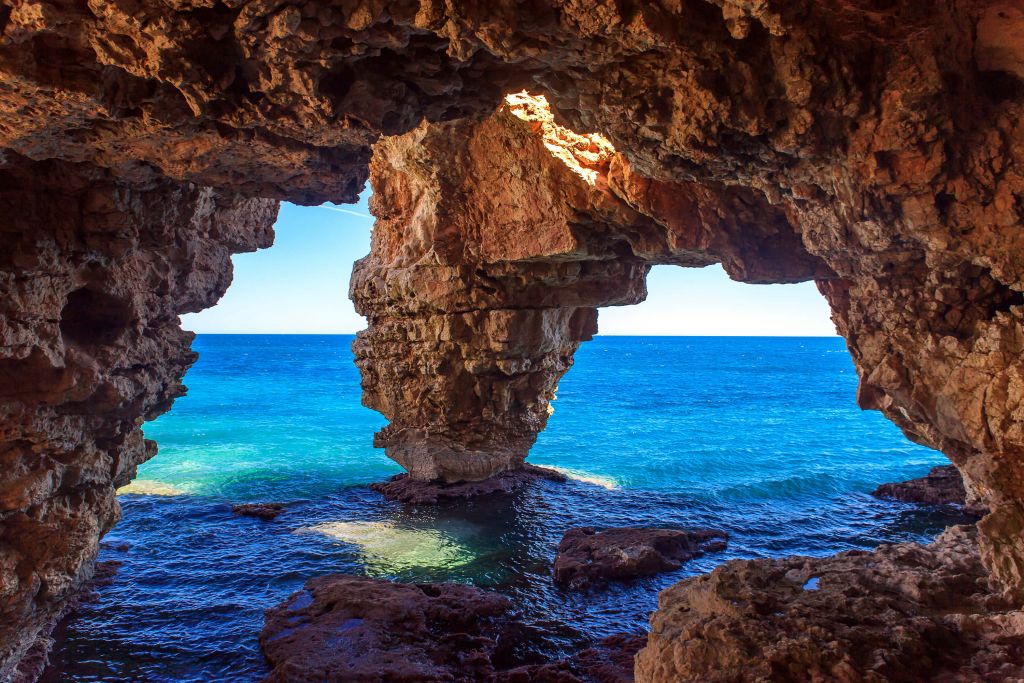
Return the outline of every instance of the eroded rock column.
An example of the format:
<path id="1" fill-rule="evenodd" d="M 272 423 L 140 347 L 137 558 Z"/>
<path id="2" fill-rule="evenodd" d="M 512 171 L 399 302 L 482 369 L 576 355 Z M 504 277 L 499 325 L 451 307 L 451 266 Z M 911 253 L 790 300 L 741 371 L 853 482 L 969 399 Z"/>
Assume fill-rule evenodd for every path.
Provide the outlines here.
<path id="1" fill-rule="evenodd" d="M 692 184 L 658 181 L 636 174 L 602 136 L 578 134 L 556 124 L 543 97 L 511 95 L 504 106 L 484 122 L 425 124 L 411 133 L 378 142 L 370 171 L 374 190 L 370 208 L 377 217 L 370 254 L 355 265 L 350 295 L 370 324 L 353 345 L 363 379 L 364 403 L 390 419 L 375 441 L 415 479 L 449 482 L 478 480 L 520 467 L 548 417 L 559 379 L 570 368 L 574 351 L 597 330 L 595 307 L 638 303 L 646 296 L 645 277 L 652 263 L 702 266 L 721 261 L 735 278 L 751 282 L 796 281 L 832 275 L 824 263 L 807 253 L 783 214 L 743 190 L 707 191 Z"/>
<path id="2" fill-rule="evenodd" d="M 0 426 L 0 680 L 9 680 L 19 663 L 27 679 L 44 660 L 49 630 L 77 589 L 91 576 L 99 539 L 120 518 L 114 490 L 133 479 L 137 465 L 156 454 L 156 443 L 142 438 L 141 423 L 164 412 L 185 389 L 180 378 L 197 357 L 189 348 L 193 335 L 180 329 L 178 314 L 206 308 L 222 295 L 231 280 L 230 254 L 270 246 L 277 202 L 245 199 L 193 185 L 162 181 L 132 187 L 113 180 L 107 172 L 84 164 L 30 161 L 9 153 L 0 162 L 0 346 L 0 411 L 6 417 Z"/>

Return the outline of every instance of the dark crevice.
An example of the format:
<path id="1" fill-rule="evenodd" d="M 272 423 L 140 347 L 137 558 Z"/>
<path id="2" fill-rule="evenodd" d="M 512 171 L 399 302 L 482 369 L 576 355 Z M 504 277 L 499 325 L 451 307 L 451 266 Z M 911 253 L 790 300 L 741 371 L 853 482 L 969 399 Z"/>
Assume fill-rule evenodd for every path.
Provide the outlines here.
<path id="1" fill-rule="evenodd" d="M 127 329 L 133 317 L 131 305 L 127 301 L 87 286 L 70 293 L 62 310 L 59 327 L 65 341 L 84 347 L 94 347 L 112 344 L 119 339 Z"/>

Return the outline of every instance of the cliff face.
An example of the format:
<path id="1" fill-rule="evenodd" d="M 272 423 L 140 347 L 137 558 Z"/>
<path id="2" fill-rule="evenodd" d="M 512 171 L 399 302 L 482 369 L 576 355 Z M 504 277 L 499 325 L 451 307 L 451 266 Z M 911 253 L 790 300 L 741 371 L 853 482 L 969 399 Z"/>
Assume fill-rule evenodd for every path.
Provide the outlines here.
<path id="1" fill-rule="evenodd" d="M 226 283 L 227 253 L 265 243 L 273 204 L 256 198 L 351 201 L 372 168 L 378 221 L 371 255 L 357 266 L 351 294 L 371 323 L 356 345 L 367 402 L 392 419 L 378 441 L 417 478 L 473 479 L 518 466 L 546 418 L 548 402 L 577 345 L 595 331 L 594 307 L 638 301 L 649 265 L 722 263 L 733 278 L 749 282 L 818 281 L 859 370 L 861 405 L 881 410 L 913 439 L 945 451 L 989 509 L 979 542 L 985 563 L 1019 600 L 1024 593 L 1024 308 L 1024 122 L 1024 10 L 1018 0 L 943 0 L 939 2 L 672 0 L 654 2 L 370 0 L 289 4 L 276 0 L 146 0 L 131 3 L 0 0 L 0 131 L 7 215 L 2 310 L 4 396 L 1 553 L 0 618 L 6 663 L 23 647 L 37 612 L 54 609 L 88 566 L 95 539 L 113 520 L 113 482 L 123 480 L 146 451 L 134 425 L 168 406 L 190 357 L 172 315 L 211 303 Z M 506 93 L 545 92 L 561 130 L 527 97 L 498 110 Z M 107 228 L 54 196 L 103 207 Z M 52 530 L 53 542 L 36 544 L 18 519 Z M 61 488 L 66 469 L 94 484 Z M 66 278 L 44 292 L 41 278 Z"/>
<path id="2" fill-rule="evenodd" d="M 180 330 L 177 314 L 207 307 L 223 294 L 231 279 L 230 253 L 270 245 L 277 203 L 164 180 L 127 187 L 96 167 L 57 161 L 33 162 L 8 153 L 0 167 L 0 291 L 0 413 L 0 557 L 0 680 L 5 680 L 31 647 L 45 647 L 49 627 L 78 587 L 90 577 L 99 539 L 120 518 L 114 490 L 132 480 L 137 465 L 156 454 L 156 444 L 144 439 L 139 425 L 167 410 L 184 389 L 179 380 L 196 357 L 189 347 L 193 335 Z"/>

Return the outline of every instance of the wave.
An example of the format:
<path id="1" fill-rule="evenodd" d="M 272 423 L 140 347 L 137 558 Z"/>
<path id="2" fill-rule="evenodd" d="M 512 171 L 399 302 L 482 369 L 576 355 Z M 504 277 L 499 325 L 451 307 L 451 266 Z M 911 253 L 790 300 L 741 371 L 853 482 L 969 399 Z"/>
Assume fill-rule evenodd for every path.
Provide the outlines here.
<path id="1" fill-rule="evenodd" d="M 584 482 L 604 488 L 608 490 L 619 490 L 621 487 L 617 480 L 609 476 L 593 474 L 559 466 L 543 465 L 543 467 L 556 471 L 572 480 Z"/>

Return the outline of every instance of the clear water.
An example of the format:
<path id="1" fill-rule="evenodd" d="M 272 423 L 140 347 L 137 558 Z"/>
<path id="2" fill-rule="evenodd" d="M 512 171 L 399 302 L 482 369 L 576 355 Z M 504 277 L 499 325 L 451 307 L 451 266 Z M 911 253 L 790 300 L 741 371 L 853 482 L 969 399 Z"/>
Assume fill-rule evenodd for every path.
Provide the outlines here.
<path id="1" fill-rule="evenodd" d="M 839 338 L 598 338 L 579 349 L 576 365 L 561 382 L 553 416 L 530 457 L 537 464 L 562 467 L 580 478 L 565 484 L 542 482 L 517 494 L 439 506 L 412 506 L 386 502 L 365 487 L 400 470 L 370 445 L 373 432 L 385 423 L 381 416 L 361 406 L 358 378 L 346 336 L 201 336 L 194 342 L 201 358 L 187 376 L 190 393 L 144 431 L 160 443 L 160 455 L 139 469 L 140 489 L 164 494 L 122 494 L 123 520 L 108 537 L 101 559 L 124 562 L 116 580 L 65 627 L 53 661 L 62 681 L 257 681 L 267 672 L 256 642 L 264 610 L 281 601 L 311 576 L 350 571 L 406 581 L 453 580 L 494 588 L 513 597 L 527 619 L 549 632 L 552 652 L 568 650 L 606 634 L 643 628 L 660 589 L 729 559 L 797 554 L 822 555 L 894 541 L 926 539 L 960 518 L 955 512 L 873 500 L 867 493 L 880 483 L 920 476 L 944 457 L 907 441 L 881 414 L 860 411 L 853 401 L 857 376 Z M 548 576 L 557 541 L 570 526 L 652 525 L 719 528 L 733 535 L 727 551 L 696 560 L 679 571 L 584 596 L 555 590 Z M 286 501 L 287 512 L 271 523 L 231 514 L 232 502 Z"/>

